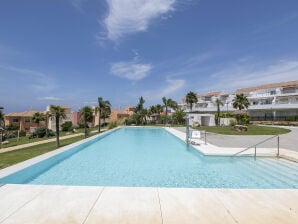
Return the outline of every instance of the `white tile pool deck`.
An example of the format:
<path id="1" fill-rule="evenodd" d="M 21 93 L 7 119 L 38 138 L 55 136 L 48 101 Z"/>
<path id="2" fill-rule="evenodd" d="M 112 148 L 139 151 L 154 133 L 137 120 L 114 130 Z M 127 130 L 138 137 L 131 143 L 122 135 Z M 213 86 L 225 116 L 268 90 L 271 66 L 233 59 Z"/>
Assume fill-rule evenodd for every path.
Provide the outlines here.
<path id="1" fill-rule="evenodd" d="M 60 186 L 32 185 L 18 185 L 8 184 L 0 187 L 0 223 L 11 223 L 15 224 L 36 223 L 107 223 L 202 223 L 271 223 L 298 223 L 298 189 L 217 189 L 195 188 L 151 188 L 117 187 Z M 212 148 L 212 146 L 201 144 L 200 150 L 206 153 L 228 155 L 239 149 Z M 28 161 L 6 169 L 9 173 L 21 167 L 27 167 Z M 172 129 L 167 130 L 184 140 L 185 134 Z M 268 153 L 265 148 L 264 155 Z M 35 158 L 33 162 L 39 160 Z M 49 156 L 55 153 L 51 152 Z"/>
<path id="2" fill-rule="evenodd" d="M 96 223 L 184 223 L 229 223 L 227 224 L 237 223 L 241 224 L 248 223 L 279 223 L 298 224 L 298 190 L 262 190 L 236 189 L 162 188 L 89 187 L 75 186 L 48 186 L 26 185 L 9 185 L 0 186 L 0 223 L 3 224 L 49 223 L 53 224 L 58 223 L 83 223 L 87 224 Z"/>

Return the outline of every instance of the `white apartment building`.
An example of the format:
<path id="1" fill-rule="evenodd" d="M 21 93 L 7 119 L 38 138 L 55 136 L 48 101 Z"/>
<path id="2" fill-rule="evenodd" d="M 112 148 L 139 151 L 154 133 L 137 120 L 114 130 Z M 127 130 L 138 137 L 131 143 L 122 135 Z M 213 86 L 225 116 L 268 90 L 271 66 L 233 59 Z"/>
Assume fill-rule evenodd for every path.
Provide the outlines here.
<path id="1" fill-rule="evenodd" d="M 221 92 L 212 92 L 204 94 L 197 95 L 198 101 L 193 107 L 192 112 L 209 113 L 214 113 L 218 110 L 215 102 L 218 98 L 224 103 L 220 108 L 222 112 L 231 112 L 235 110 L 232 105 L 232 102 L 236 94 L 243 93 L 248 99 L 250 103 L 248 110 L 251 120 L 294 120 L 298 121 L 298 79 L 297 81 L 293 81 L 269 84 L 246 88 L 237 89 L 234 93 L 228 94 Z M 185 102 L 185 97 L 181 105 L 186 111 L 190 112 L 190 107 Z"/>
<path id="2" fill-rule="evenodd" d="M 63 106 L 59 106 L 65 109 L 66 118 L 64 119 L 60 119 L 60 123 L 59 124 L 61 125 L 66 122 L 68 121 L 72 121 L 72 116 L 71 107 Z M 49 118 L 48 124 L 48 128 L 54 131 L 56 131 L 56 127 L 55 118 Z M 49 112 L 50 110 L 50 106 L 47 106 L 46 111 Z"/>

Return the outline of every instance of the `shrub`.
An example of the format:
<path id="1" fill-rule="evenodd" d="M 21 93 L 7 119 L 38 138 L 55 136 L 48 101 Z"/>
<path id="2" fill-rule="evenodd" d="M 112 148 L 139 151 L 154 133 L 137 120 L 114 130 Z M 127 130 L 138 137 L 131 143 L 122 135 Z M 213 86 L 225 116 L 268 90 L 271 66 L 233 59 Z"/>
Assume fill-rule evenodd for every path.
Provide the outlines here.
<path id="1" fill-rule="evenodd" d="M 46 136 L 47 137 L 53 136 L 55 135 L 52 130 L 48 129 L 45 127 L 39 127 L 41 128 L 37 128 L 35 132 L 31 135 L 32 137 L 37 136 L 38 138 L 42 138 Z"/>
<path id="2" fill-rule="evenodd" d="M 9 131 L 12 131 L 20 129 L 19 128 L 19 127 L 15 125 L 8 125 L 7 127 L 6 125 L 6 129 Z"/>
<path id="3" fill-rule="evenodd" d="M 61 125 L 62 131 L 72 131 L 73 129 L 73 125 L 71 121 L 68 121 L 66 122 Z"/>
<path id="4" fill-rule="evenodd" d="M 233 127 L 234 126 L 237 124 L 236 120 L 230 120 L 229 125 Z"/>
<path id="5" fill-rule="evenodd" d="M 242 114 L 240 115 L 236 115 L 236 119 L 238 124 L 244 125 L 248 125 L 250 121 L 250 118 L 248 114 Z"/>
<path id="6" fill-rule="evenodd" d="M 108 128 L 108 129 L 112 129 L 118 126 L 118 125 L 117 121 L 113 121 L 109 123 Z"/>
<path id="7" fill-rule="evenodd" d="M 26 132 L 22 130 L 22 131 L 19 132 L 19 136 L 21 137 L 25 137 L 26 136 Z"/>

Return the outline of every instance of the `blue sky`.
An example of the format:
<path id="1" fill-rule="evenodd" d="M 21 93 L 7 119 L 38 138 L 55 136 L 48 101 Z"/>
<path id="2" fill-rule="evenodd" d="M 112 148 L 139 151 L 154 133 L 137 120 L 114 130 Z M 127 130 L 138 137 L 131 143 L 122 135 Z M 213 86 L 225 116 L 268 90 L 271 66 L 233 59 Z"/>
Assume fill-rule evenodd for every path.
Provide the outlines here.
<path id="1" fill-rule="evenodd" d="M 231 92 L 237 88 L 282 81 L 298 80 L 298 0 L 292 0 L 137 0 L 50 0 L 46 1 L 34 0 L 1 0 L 0 8 L 0 105 L 5 107 L 5 112 L 22 111 L 30 108 L 44 110 L 46 105 L 53 104 L 69 105 L 75 110 L 85 105 L 96 104 L 97 97 L 101 96 L 109 100 L 114 108 L 137 104 L 138 99 L 141 95 L 145 98 L 147 106 L 161 102 L 163 96 L 169 97 L 179 102 L 189 90 L 199 93 L 214 91 Z"/>

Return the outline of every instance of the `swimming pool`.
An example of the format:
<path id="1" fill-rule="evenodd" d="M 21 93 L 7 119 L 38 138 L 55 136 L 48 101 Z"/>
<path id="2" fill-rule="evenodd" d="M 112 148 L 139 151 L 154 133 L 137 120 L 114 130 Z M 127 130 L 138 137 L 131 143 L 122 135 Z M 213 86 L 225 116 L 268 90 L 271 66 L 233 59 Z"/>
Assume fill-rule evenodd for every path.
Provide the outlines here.
<path id="1" fill-rule="evenodd" d="M 236 157 L 238 158 L 205 156 L 191 146 L 189 146 L 162 128 L 122 128 L 102 137 L 94 139 L 8 176 L 0 179 L 0 183 L 59 185 L 117 186 L 158 187 L 191 187 L 216 188 L 298 188 L 298 164 L 280 159 L 259 158 L 255 160 L 250 157 Z"/>

